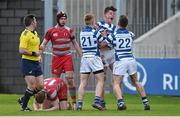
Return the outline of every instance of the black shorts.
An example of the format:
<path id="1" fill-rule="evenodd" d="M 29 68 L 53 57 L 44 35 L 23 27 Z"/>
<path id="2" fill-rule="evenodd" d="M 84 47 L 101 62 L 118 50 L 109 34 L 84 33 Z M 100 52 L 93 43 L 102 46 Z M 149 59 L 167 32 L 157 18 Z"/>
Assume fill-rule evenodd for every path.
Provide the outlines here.
<path id="1" fill-rule="evenodd" d="M 23 76 L 28 76 L 29 75 L 37 77 L 38 76 L 42 75 L 43 73 L 42 74 L 41 63 L 39 61 L 35 61 L 24 59 L 22 59 L 21 62 L 21 70 L 23 74 Z"/>

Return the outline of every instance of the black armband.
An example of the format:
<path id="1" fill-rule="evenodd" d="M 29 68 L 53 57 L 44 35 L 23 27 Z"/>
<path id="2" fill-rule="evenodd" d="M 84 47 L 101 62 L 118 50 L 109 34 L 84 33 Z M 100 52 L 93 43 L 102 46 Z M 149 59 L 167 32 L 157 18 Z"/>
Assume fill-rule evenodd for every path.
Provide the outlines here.
<path id="1" fill-rule="evenodd" d="M 30 56 L 36 56 L 36 52 L 32 52 L 32 55 Z"/>

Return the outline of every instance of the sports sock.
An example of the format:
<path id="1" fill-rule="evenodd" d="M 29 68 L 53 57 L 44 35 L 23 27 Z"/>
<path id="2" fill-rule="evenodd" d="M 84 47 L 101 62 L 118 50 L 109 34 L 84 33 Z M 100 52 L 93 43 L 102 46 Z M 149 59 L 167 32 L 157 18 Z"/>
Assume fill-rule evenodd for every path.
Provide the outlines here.
<path id="1" fill-rule="evenodd" d="M 20 101 L 23 102 L 24 96 L 22 96 L 21 98 L 20 96 Z"/>
<path id="2" fill-rule="evenodd" d="M 78 108 L 82 108 L 83 104 L 83 101 L 80 99 L 78 99 Z"/>
<path id="3" fill-rule="evenodd" d="M 125 104 L 124 103 L 123 99 L 118 99 L 118 106 L 121 107 Z"/>
<path id="4" fill-rule="evenodd" d="M 143 104 L 145 105 L 149 104 L 147 97 L 142 97 Z"/>
<path id="5" fill-rule="evenodd" d="M 94 103 L 101 103 L 101 97 L 97 96 L 95 96 Z"/>
<path id="6" fill-rule="evenodd" d="M 33 91 L 33 95 L 38 93 L 40 90 L 37 90 L 37 89 Z"/>
<path id="7" fill-rule="evenodd" d="M 76 104 L 76 88 L 74 87 L 69 87 L 69 91 L 72 101 L 73 104 Z"/>
<path id="8" fill-rule="evenodd" d="M 32 90 L 28 88 L 27 88 L 25 93 L 23 97 L 23 101 L 22 99 L 23 103 L 22 108 L 25 109 L 26 108 L 30 98 L 33 94 L 33 90 Z"/>

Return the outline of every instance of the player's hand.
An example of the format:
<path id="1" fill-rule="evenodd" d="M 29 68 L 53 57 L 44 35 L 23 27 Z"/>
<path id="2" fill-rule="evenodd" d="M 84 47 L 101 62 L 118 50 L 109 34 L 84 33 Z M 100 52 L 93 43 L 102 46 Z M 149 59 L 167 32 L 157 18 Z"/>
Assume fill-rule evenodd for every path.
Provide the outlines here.
<path id="1" fill-rule="evenodd" d="M 99 48 L 101 49 L 107 46 L 107 43 L 104 41 L 103 41 L 99 43 Z"/>
<path id="2" fill-rule="evenodd" d="M 43 51 L 41 49 L 38 53 L 37 51 L 36 54 L 37 57 L 42 55 L 43 53 Z"/>
<path id="3" fill-rule="evenodd" d="M 40 45 L 39 48 L 39 50 L 44 50 L 45 48 L 45 46 L 44 45 Z"/>
<path id="4" fill-rule="evenodd" d="M 39 62 L 42 63 L 43 61 L 41 54 L 39 57 Z"/>
<path id="5" fill-rule="evenodd" d="M 108 33 L 108 31 L 107 30 L 103 30 L 101 33 L 102 37 L 107 37 Z"/>

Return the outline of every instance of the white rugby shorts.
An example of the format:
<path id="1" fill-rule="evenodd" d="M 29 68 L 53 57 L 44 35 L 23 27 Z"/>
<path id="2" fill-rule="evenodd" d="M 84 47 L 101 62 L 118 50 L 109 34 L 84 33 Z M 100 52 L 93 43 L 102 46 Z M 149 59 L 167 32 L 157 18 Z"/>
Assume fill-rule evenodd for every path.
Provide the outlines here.
<path id="1" fill-rule="evenodd" d="M 101 58 L 98 56 L 94 56 L 92 57 L 82 57 L 81 62 L 80 69 L 80 73 L 86 73 L 99 71 L 104 69 L 104 68 Z"/>
<path id="2" fill-rule="evenodd" d="M 137 72 L 137 64 L 135 59 L 128 59 L 130 60 L 126 59 L 124 60 L 122 60 L 114 62 L 113 67 L 113 74 L 116 75 L 125 75 L 127 73 L 130 75 L 132 75 Z"/>

